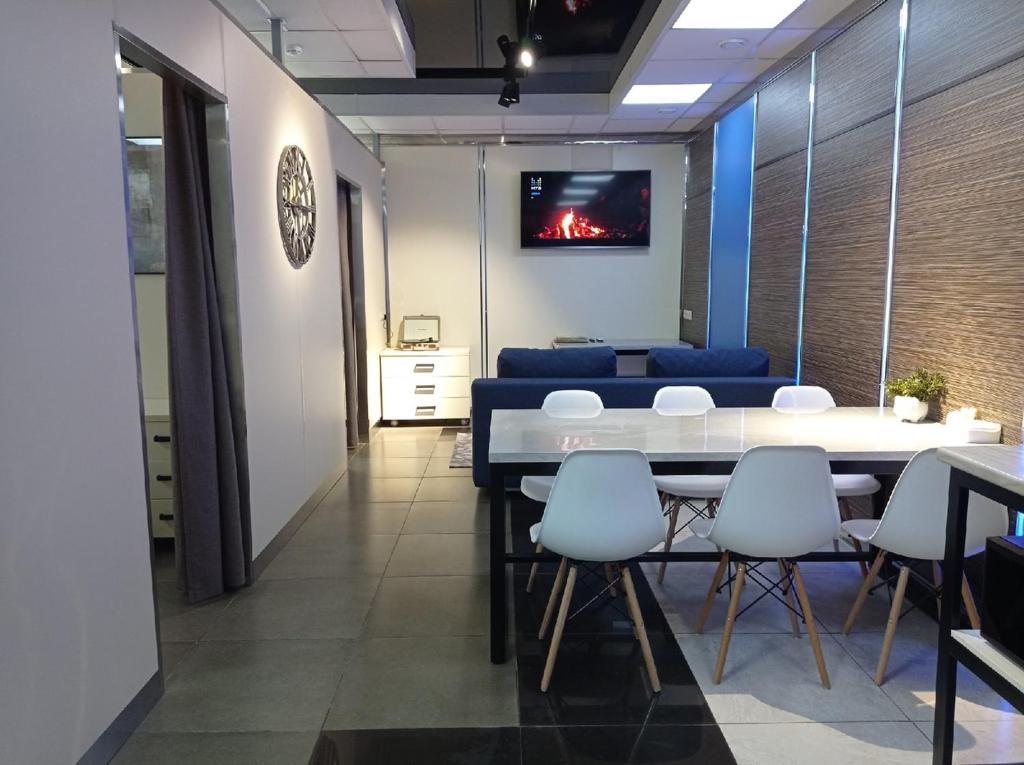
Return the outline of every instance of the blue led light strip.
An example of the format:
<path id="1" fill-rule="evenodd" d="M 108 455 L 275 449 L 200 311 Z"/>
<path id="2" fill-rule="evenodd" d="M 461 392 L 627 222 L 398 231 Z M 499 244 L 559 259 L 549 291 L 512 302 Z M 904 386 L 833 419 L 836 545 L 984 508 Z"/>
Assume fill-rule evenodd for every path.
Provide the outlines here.
<path id="1" fill-rule="evenodd" d="M 759 93 L 755 92 L 753 99 L 752 137 L 751 144 L 750 185 L 750 196 L 748 208 L 748 224 L 746 262 L 746 279 L 744 299 L 743 346 L 747 348 L 749 336 L 749 304 L 752 242 L 752 225 L 754 194 L 754 173 L 756 162 L 756 132 L 759 98 Z"/>
<path id="2" fill-rule="evenodd" d="M 710 224 L 708 253 L 706 332 L 705 347 L 710 348 L 710 335 L 712 292 L 712 271 L 713 257 L 715 209 L 716 177 L 718 154 L 718 141 L 719 121 L 715 121 L 713 132 L 712 180 L 710 210 Z"/>
<path id="3" fill-rule="evenodd" d="M 1024 535 L 1024 512 L 1018 511 L 1016 519 L 1016 523 L 1015 532 L 1016 535 Z"/>
<path id="4" fill-rule="evenodd" d="M 811 181 L 815 115 L 816 61 L 816 51 L 812 51 L 810 58 L 809 112 L 805 187 L 804 210 L 801 255 L 800 282 L 795 376 L 797 384 L 801 384 L 802 364 L 804 311 L 805 303 L 807 254 L 808 248 L 810 185 Z"/>
<path id="5" fill-rule="evenodd" d="M 909 0 L 903 0 L 899 17 L 899 43 L 898 62 L 895 89 L 895 110 L 893 152 L 893 165 L 890 195 L 890 215 L 888 236 L 886 280 L 881 351 L 879 394 L 879 406 L 885 406 L 885 385 L 888 365 L 896 236 L 896 222 L 898 199 L 899 165 L 902 121 L 906 48 L 909 8 Z"/>

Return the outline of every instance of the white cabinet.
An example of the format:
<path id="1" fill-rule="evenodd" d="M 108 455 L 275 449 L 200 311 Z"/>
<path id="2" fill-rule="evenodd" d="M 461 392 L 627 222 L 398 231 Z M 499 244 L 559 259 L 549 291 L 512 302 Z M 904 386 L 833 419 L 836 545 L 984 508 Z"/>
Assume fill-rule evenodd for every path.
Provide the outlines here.
<path id="1" fill-rule="evenodd" d="M 158 413 L 151 413 L 147 401 L 147 412 L 145 418 L 147 469 L 149 487 L 150 509 L 153 538 L 174 538 L 173 477 L 171 470 L 171 435 L 169 415 L 160 410 L 159 406 L 153 407 Z"/>
<path id="2" fill-rule="evenodd" d="M 383 420 L 393 422 L 419 420 L 468 420 L 470 416 L 470 371 L 468 347 L 444 347 L 430 351 L 407 351 L 386 349 L 380 353 L 383 406 Z"/>

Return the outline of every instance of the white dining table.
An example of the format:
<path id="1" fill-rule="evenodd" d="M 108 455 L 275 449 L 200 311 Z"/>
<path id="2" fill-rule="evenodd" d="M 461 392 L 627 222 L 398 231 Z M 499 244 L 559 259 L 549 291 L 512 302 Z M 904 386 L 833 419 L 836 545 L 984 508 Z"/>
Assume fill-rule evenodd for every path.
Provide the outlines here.
<path id="1" fill-rule="evenodd" d="M 816 445 L 827 451 L 833 473 L 869 473 L 877 476 L 884 487 L 873 499 L 874 515 L 879 518 L 892 484 L 912 456 L 923 449 L 960 444 L 954 431 L 937 422 L 909 423 L 898 421 L 889 407 L 840 407 L 824 410 L 783 410 L 760 408 L 715 408 L 702 413 L 660 413 L 651 409 L 606 409 L 596 417 L 583 419 L 554 418 L 539 410 L 495 410 L 492 414 L 488 455 L 490 496 L 490 620 L 492 663 L 504 663 L 506 655 L 507 607 L 507 567 L 514 563 L 553 559 L 550 555 L 527 553 L 513 554 L 506 548 L 506 527 L 509 491 L 517 490 L 523 475 L 553 475 L 569 451 L 586 448 L 625 448 L 643 450 L 655 474 L 729 474 L 746 449 L 767 445 Z M 642 560 L 706 562 L 718 560 L 716 551 L 681 551 L 647 553 Z M 808 556 L 804 560 L 841 561 L 864 560 L 867 553 L 821 551 Z"/>

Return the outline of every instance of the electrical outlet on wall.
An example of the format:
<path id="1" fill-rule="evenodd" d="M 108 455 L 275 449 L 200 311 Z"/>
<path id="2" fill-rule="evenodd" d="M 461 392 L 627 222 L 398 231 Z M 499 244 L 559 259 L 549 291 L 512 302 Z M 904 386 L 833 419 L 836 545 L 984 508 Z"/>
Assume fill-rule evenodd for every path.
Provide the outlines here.
<path id="1" fill-rule="evenodd" d="M 683 319 L 686 320 L 692 320 L 692 311 L 685 308 L 682 312 Z"/>

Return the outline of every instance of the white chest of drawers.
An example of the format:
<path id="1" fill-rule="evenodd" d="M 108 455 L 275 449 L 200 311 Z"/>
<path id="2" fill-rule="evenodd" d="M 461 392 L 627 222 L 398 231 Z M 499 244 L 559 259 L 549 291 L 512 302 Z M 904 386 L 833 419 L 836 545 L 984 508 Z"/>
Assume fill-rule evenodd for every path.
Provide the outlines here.
<path id="1" fill-rule="evenodd" d="M 432 351 L 407 351 L 387 349 L 380 353 L 383 406 L 382 419 L 393 424 L 404 421 L 427 420 L 468 420 L 470 416 L 470 371 L 468 347 L 442 347 Z"/>
<path id="2" fill-rule="evenodd" d="M 152 533 L 154 538 L 174 538 L 173 478 L 171 471 L 171 434 L 169 416 L 165 402 L 158 402 L 154 405 L 147 401 L 145 420 L 147 465 Z"/>

